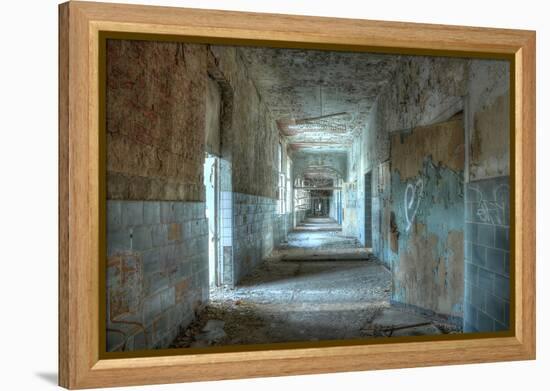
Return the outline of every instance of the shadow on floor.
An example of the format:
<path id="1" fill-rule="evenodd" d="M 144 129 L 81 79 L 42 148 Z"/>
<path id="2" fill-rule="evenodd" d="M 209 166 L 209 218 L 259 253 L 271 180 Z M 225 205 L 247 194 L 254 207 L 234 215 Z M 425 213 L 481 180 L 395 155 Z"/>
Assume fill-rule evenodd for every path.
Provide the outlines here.
<path id="1" fill-rule="evenodd" d="M 275 285 L 279 285 L 279 289 L 295 289 L 300 285 L 306 284 L 310 288 L 317 285 L 320 288 L 328 286 L 327 282 L 338 285 L 342 284 L 351 277 L 359 276 L 365 274 L 365 269 L 377 267 L 376 263 L 366 260 L 354 260 L 348 261 L 340 260 L 336 261 L 326 260 L 301 262 L 297 261 L 282 261 L 267 261 L 263 263 L 249 275 L 239 282 L 237 289 L 255 287 L 259 289 L 266 289 Z"/>

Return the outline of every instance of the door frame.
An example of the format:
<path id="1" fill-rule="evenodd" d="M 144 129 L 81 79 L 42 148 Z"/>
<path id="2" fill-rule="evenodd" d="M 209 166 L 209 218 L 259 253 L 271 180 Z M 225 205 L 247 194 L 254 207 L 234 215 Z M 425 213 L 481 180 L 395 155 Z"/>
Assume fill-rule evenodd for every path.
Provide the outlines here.
<path id="1" fill-rule="evenodd" d="M 212 164 L 211 167 L 210 175 L 214 174 L 214 183 L 208 182 L 213 188 L 213 211 L 212 216 L 210 216 L 210 210 L 208 207 L 209 200 L 207 195 L 205 198 L 205 203 L 209 211 L 208 228 L 209 258 L 211 256 L 210 249 L 211 241 L 214 241 L 213 252 L 214 261 L 212 263 L 209 259 L 209 266 L 214 265 L 214 276 L 212 281 L 210 270 L 209 273 L 209 287 L 218 287 L 222 285 L 223 262 L 221 262 L 221 255 L 220 226 L 220 221 L 221 217 L 220 208 L 220 158 L 214 154 L 207 153 L 205 157 L 205 166 L 208 164 Z M 213 218 L 213 223 L 214 229 L 211 233 L 211 222 L 210 217 Z M 207 183 L 207 178 L 204 177 L 205 187 Z M 208 159 L 213 159 L 212 163 L 208 163 Z"/>

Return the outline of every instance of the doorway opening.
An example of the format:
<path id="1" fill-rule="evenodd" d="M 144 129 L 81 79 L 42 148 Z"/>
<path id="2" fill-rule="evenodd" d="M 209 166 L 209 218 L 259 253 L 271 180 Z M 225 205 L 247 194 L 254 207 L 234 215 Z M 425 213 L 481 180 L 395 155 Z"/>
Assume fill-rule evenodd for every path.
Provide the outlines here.
<path id="1" fill-rule="evenodd" d="M 213 155 L 207 154 L 205 158 L 204 169 L 204 182 L 206 193 L 206 215 L 208 222 L 208 244 L 209 274 L 209 281 L 210 289 L 221 285 L 221 276 L 223 272 L 220 254 L 220 165 L 219 158 Z"/>
<path id="2" fill-rule="evenodd" d="M 364 187 L 365 185 L 364 194 L 365 195 L 364 200 L 365 204 L 364 209 L 364 218 L 365 226 L 364 230 L 365 240 L 365 247 L 372 248 L 372 171 L 370 171 L 364 175 Z"/>

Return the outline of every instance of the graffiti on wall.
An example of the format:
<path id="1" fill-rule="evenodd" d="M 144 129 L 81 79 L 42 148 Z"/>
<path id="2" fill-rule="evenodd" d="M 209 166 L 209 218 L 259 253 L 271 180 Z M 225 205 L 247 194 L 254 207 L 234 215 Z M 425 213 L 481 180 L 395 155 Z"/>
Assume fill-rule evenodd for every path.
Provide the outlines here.
<path id="1" fill-rule="evenodd" d="M 452 323 L 461 324 L 464 283 L 464 218 L 465 214 L 464 191 L 464 159 L 463 155 L 464 131 L 462 120 L 453 120 L 415 129 L 409 134 L 397 133 L 391 136 L 390 161 L 391 174 L 390 189 L 391 214 L 389 218 L 389 240 L 387 244 L 392 273 L 392 301 L 428 310 L 446 316 Z"/>
<path id="2" fill-rule="evenodd" d="M 475 212 L 481 222 L 500 225 L 506 225 L 506 212 L 509 205 L 509 184 L 501 184 L 493 189 L 491 196 L 486 197 L 484 192 L 476 185 L 470 185 L 470 190 L 477 194 L 478 201 L 476 203 L 476 208 Z"/>
<path id="3" fill-rule="evenodd" d="M 406 188 L 404 196 L 404 206 L 406 225 L 406 231 L 409 231 L 415 218 L 417 213 L 423 197 L 424 183 L 423 179 L 419 178 L 415 183 L 409 183 Z"/>

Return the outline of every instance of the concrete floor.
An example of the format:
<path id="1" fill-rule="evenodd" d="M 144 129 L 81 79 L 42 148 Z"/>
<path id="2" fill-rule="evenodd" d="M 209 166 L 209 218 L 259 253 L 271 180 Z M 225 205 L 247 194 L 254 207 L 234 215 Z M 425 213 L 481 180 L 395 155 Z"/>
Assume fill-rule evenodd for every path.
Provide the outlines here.
<path id="1" fill-rule="evenodd" d="M 301 232 L 302 231 L 341 231 L 341 227 L 336 221 L 331 218 L 327 217 L 311 217 L 307 218 L 296 226 L 295 231 Z"/>
<path id="2" fill-rule="evenodd" d="M 391 275 L 365 248 L 361 248 L 356 239 L 343 236 L 340 230 L 323 229 L 336 223 L 327 220 L 307 219 L 300 227 L 306 226 L 312 229 L 298 229 L 288 235 L 288 242 L 276 251 L 234 289 L 216 289 L 211 292 L 211 301 L 193 324 L 176 338 L 172 347 L 200 347 L 214 345 L 257 344 L 265 343 L 369 338 L 410 335 L 427 335 L 448 332 L 447 326 L 423 316 L 390 306 Z"/>

